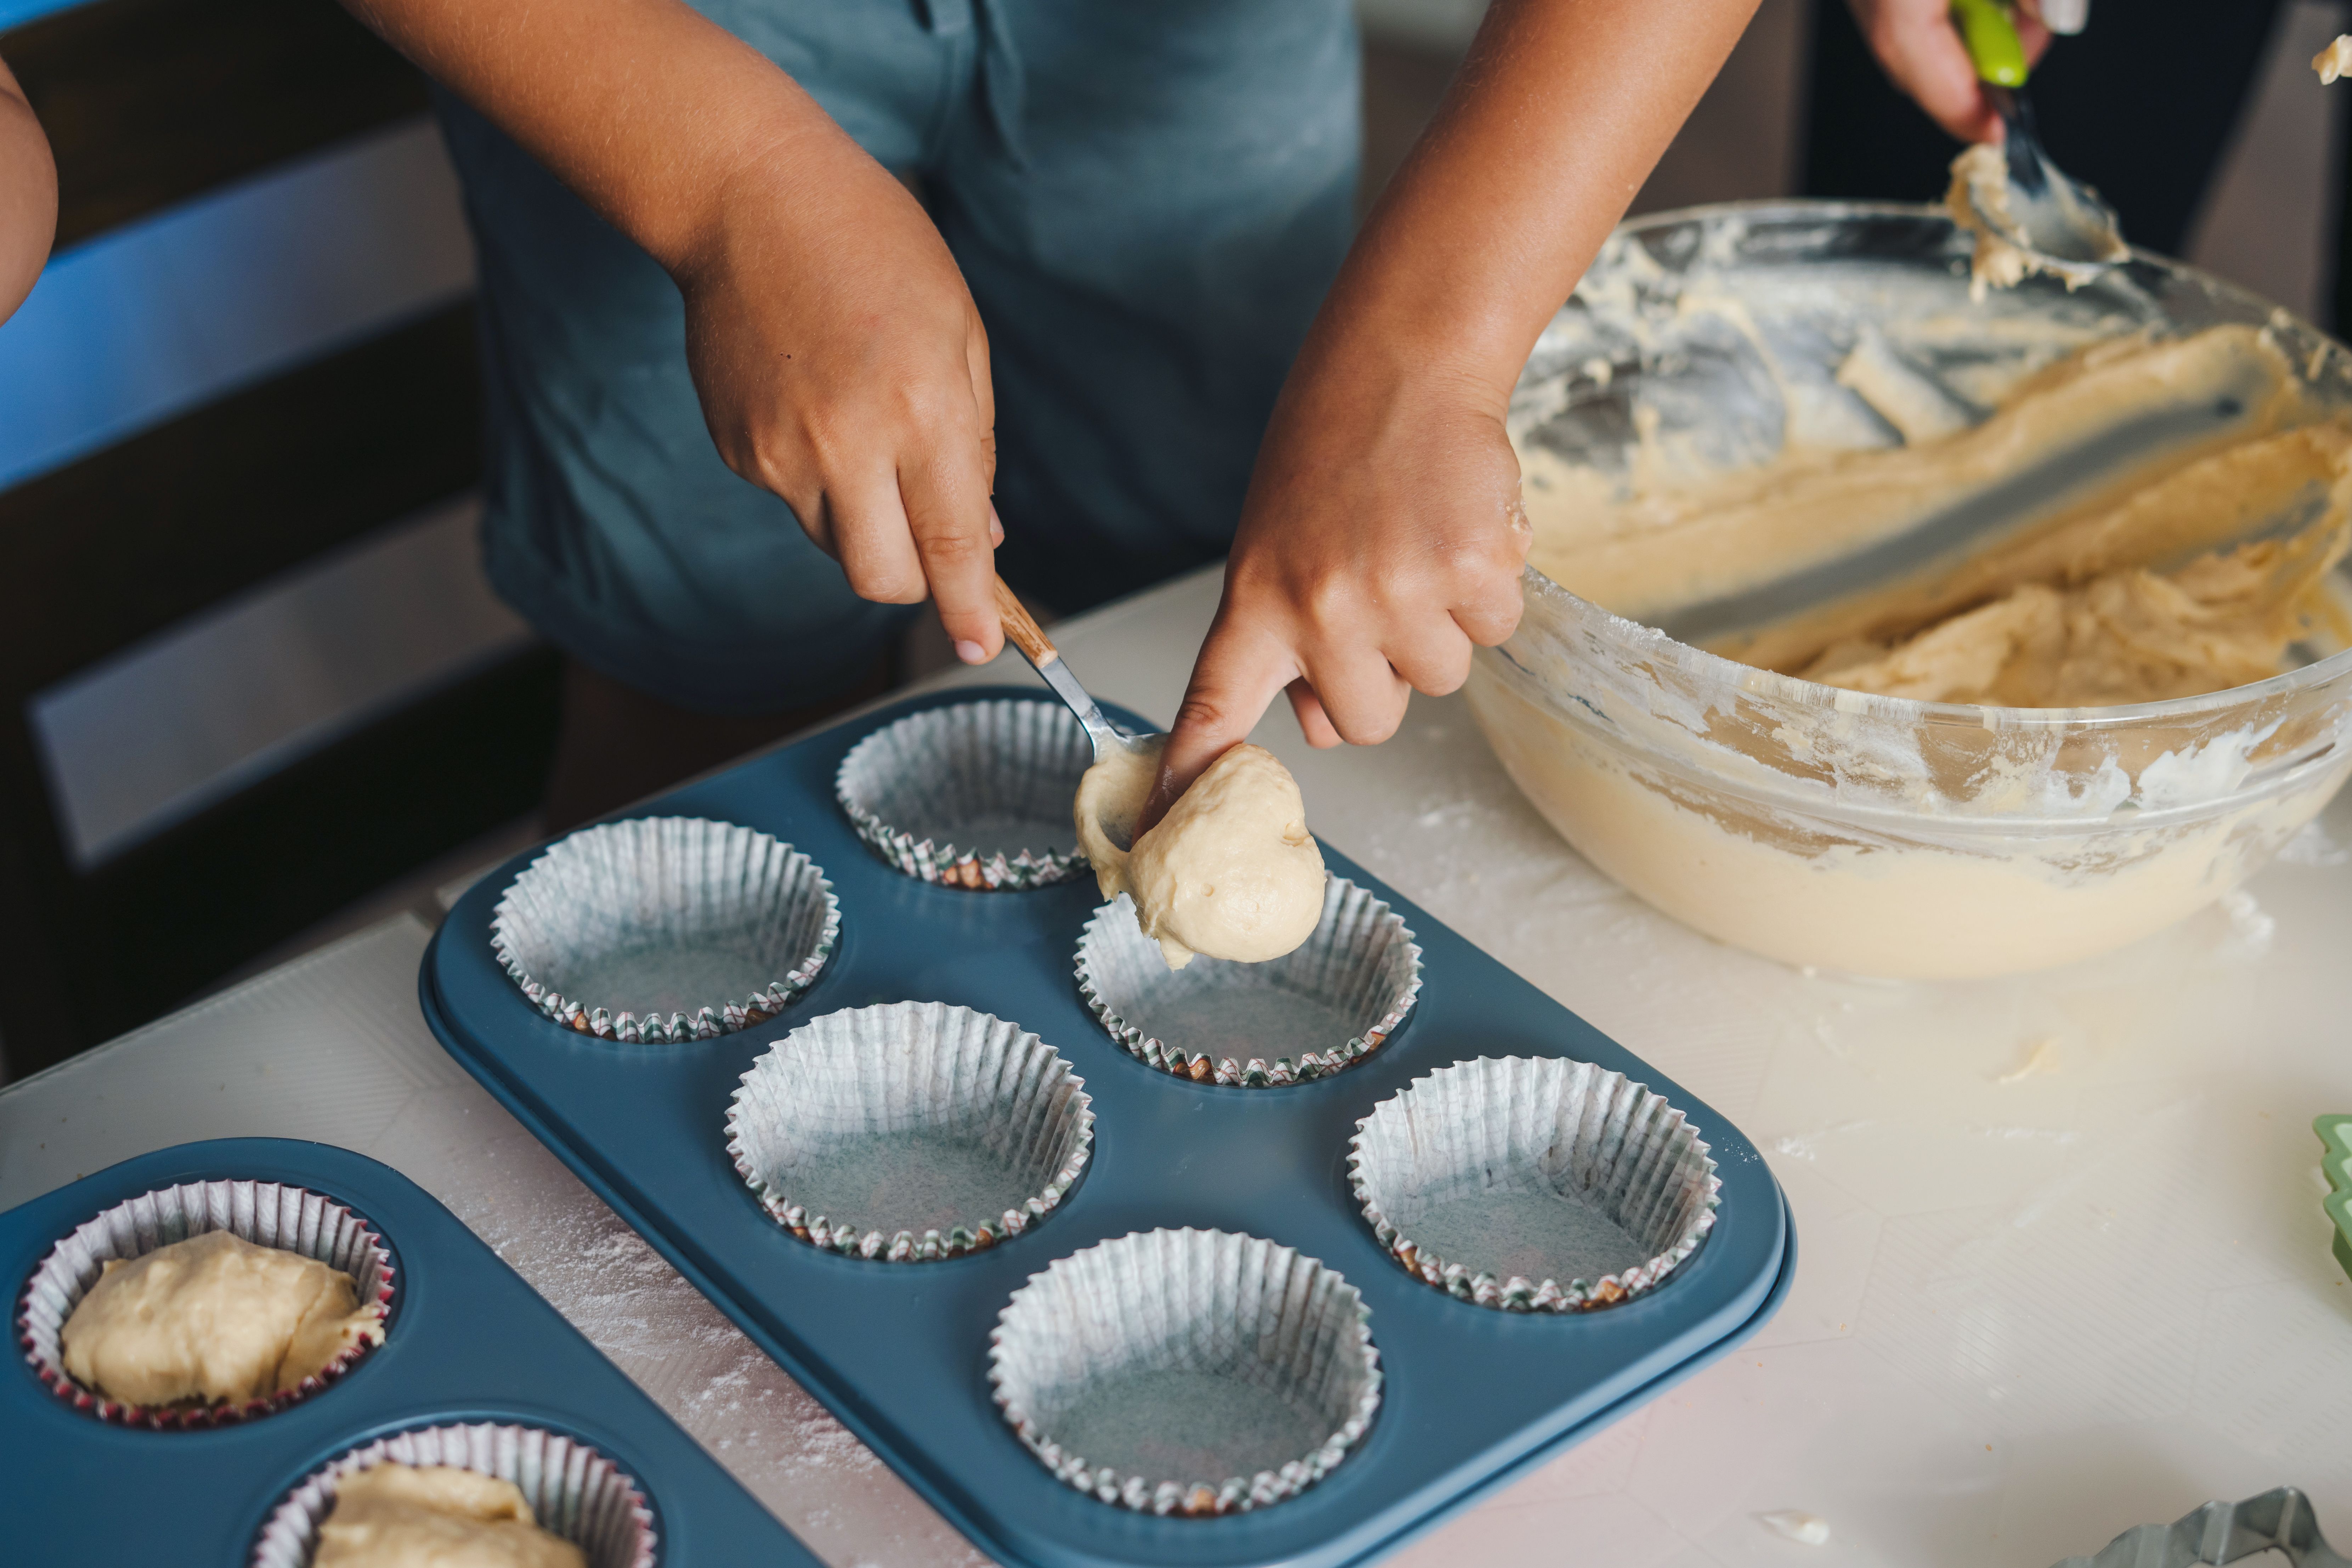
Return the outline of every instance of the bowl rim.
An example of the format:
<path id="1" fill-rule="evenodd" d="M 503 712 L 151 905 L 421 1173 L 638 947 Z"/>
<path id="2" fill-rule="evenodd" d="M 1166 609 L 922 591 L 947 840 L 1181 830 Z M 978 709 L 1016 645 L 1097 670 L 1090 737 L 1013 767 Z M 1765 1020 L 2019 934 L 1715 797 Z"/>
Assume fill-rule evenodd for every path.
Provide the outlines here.
<path id="1" fill-rule="evenodd" d="M 1710 683 L 1820 708 L 1926 725 L 2030 731 L 2095 733 L 2210 718 L 2327 683 L 2352 669 L 2352 647 L 2260 681 L 2192 697 L 2101 707 L 2041 708 L 1932 701 L 1851 690 L 1748 665 L 1717 655 L 1583 598 L 1528 564 L 1522 571 L 1522 592 L 1565 601 L 1578 618 L 1595 623 L 1616 642 L 1649 646 Z M 1612 238 L 1713 219 L 1784 215 L 1791 218 L 1885 217 L 1940 220 L 1958 233 L 1959 227 L 1941 204 L 1774 197 L 1697 205 L 1628 218 L 1612 232 Z M 2299 314 L 2184 262 L 2133 247 L 2124 266 L 2143 265 L 2266 314 L 2269 324 L 2291 323 L 2350 357 L 2352 348 Z M 1507 640 L 1492 650 L 1509 659 Z"/>

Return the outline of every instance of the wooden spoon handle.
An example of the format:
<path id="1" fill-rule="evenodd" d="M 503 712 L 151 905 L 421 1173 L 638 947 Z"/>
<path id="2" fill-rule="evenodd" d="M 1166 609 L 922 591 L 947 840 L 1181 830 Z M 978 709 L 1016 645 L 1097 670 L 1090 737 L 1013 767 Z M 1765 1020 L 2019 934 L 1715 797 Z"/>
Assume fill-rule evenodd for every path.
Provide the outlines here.
<path id="1" fill-rule="evenodd" d="M 994 593 L 1004 634 L 1039 668 L 1057 659 L 1058 653 L 1041 627 L 1001 576 L 994 577 Z"/>

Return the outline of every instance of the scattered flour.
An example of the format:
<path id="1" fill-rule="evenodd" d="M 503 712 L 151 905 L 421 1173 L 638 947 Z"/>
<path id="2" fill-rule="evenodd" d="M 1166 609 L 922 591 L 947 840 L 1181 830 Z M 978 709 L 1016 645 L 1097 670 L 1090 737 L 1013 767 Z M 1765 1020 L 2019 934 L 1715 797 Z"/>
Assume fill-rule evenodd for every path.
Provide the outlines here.
<path id="1" fill-rule="evenodd" d="M 2010 1086 L 2032 1077 L 2053 1073 L 2059 1070 L 2058 1042 L 2054 1037 L 2045 1037 L 2033 1045 L 2021 1064 L 2007 1072 L 1996 1076 L 1992 1081 L 1998 1086 Z"/>
<path id="2" fill-rule="evenodd" d="M 1817 1515 L 1801 1510 L 1786 1510 L 1756 1515 L 1759 1523 L 1786 1539 L 1809 1545 L 1826 1545 L 1832 1535 L 1827 1521 Z"/>

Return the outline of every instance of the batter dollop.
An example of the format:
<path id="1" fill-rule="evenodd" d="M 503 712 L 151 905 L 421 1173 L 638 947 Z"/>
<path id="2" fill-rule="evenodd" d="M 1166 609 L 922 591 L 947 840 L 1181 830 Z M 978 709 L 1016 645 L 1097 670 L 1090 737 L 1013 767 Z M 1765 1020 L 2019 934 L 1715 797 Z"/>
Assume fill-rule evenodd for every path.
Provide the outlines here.
<path id="1" fill-rule="evenodd" d="M 1182 968 L 1197 954 L 1252 963 L 1285 956 L 1303 944 L 1320 921 L 1327 874 L 1318 849 L 1305 823 L 1303 797 L 1292 774 L 1270 752 L 1244 742 L 1220 755 L 1153 827 L 1129 845 L 1127 837 L 1156 780 L 1158 753 L 1115 752 L 1084 774 L 1075 803 L 1077 833 L 1107 900 L 1129 893 L 1143 932 L 1157 941 L 1171 969 Z"/>
<path id="2" fill-rule="evenodd" d="M 315 1568 L 585 1568 L 585 1556 L 578 1546 L 540 1529 L 520 1490 L 510 1481 L 457 1467 L 415 1467 L 386 1461 L 343 1477 L 338 1484 L 334 1507 L 320 1526 Z"/>
<path id="3" fill-rule="evenodd" d="M 383 1328 L 378 1305 L 359 1306 L 353 1279 L 326 1263 L 282 1249 L 254 1245 L 227 1231 L 213 1231 L 163 1247 L 129 1262 L 113 1258 L 63 1325 L 61 1345 L 66 1370 L 79 1384 L 140 1407 L 246 1401 L 296 1388 L 359 1342 L 382 1343 Z"/>

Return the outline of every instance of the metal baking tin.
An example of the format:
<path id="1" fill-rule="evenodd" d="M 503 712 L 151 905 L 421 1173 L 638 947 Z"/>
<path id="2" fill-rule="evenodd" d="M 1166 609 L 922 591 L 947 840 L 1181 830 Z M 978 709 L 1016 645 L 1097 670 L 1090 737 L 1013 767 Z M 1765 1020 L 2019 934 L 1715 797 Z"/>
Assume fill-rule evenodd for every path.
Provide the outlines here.
<path id="1" fill-rule="evenodd" d="M 844 917 L 840 948 L 815 984 L 780 1016 L 739 1034 L 651 1049 L 572 1033 L 539 1015 L 499 971 L 488 942 L 490 905 L 526 857 L 486 877 L 455 907 L 424 959 L 419 985 L 426 1020 L 454 1056 L 747 1332 L 984 1552 L 1022 1568 L 1232 1568 L 1275 1563 L 1316 1568 L 1369 1561 L 1725 1353 L 1761 1325 L 1786 1294 L 1795 1253 L 1785 1202 L 1755 1146 L 1707 1105 L 1327 847 L 1327 864 L 1394 906 L 1421 942 L 1424 984 L 1417 1007 L 1387 1045 L 1345 1074 L 1262 1090 L 1192 1083 L 1134 1059 L 1085 1008 L 1072 970 L 1081 928 L 1099 900 L 1087 880 L 1014 894 L 970 892 L 909 879 L 877 860 L 833 799 L 834 773 L 853 743 L 912 710 L 1027 692 L 982 688 L 898 703 L 683 787 L 641 811 L 714 816 L 766 830 L 811 855 L 835 885 Z M 985 1373 L 990 1334 L 1013 1291 L 1055 1259 L 1132 1231 L 1189 1226 L 1265 1237 L 1323 1261 L 1362 1291 L 1385 1379 L 1382 1408 L 1355 1452 L 1306 1494 L 1247 1514 L 1207 1520 L 1140 1516 L 1069 1489 L 1027 1451 L 992 1403 Z M 768 1043 L 809 1019 L 848 1006 L 940 1000 L 1015 1021 L 1067 1057 L 1093 1096 L 1097 1142 L 1088 1171 L 1046 1223 L 988 1250 L 914 1268 L 824 1252 L 784 1235 L 738 1176 L 726 1150 L 726 1110 L 740 1077 Z M 1349 1191 L 1344 1159 L 1357 1120 L 1417 1076 L 1483 1054 L 1586 1059 L 1646 1082 L 1686 1111 L 1719 1163 L 1722 1208 L 1707 1242 L 1656 1292 L 1599 1313 L 1564 1317 L 1490 1312 L 1432 1290 L 1389 1258 Z"/>
<path id="2" fill-rule="evenodd" d="M 2243 1500 L 2211 1500 L 2168 1526 L 2150 1522 L 2123 1532 L 2095 1555 L 2068 1557 L 2053 1568 L 2191 1568 L 2198 1564 L 2225 1564 L 2275 1552 L 2293 1568 L 2347 1568 L 2347 1558 L 2328 1546 L 2306 1497 L 2293 1486 L 2283 1486 Z"/>
<path id="3" fill-rule="evenodd" d="M 0 1376 L 0 1557 L 13 1563 L 147 1562 L 246 1568 L 264 1522 L 291 1489 L 336 1457 L 369 1440 L 405 1429 L 457 1422 L 509 1422 L 568 1433 L 611 1458 L 642 1486 L 651 1504 L 660 1564 L 758 1563 L 818 1568 L 819 1561 L 451 1213 L 405 1177 L 375 1161 L 331 1145 L 275 1139 L 235 1139 L 185 1144 L 124 1162 L 0 1215 L 0 1275 L 6 1280 L 11 1327 L 26 1279 L 56 1243 L 97 1212 L 145 1192 L 192 1180 L 252 1179 L 297 1184 L 350 1205 L 386 1239 L 401 1280 L 383 1344 L 316 1394 L 273 1413 L 226 1426 L 163 1432 L 102 1423 L 54 1396 L 19 1354 Z"/>

